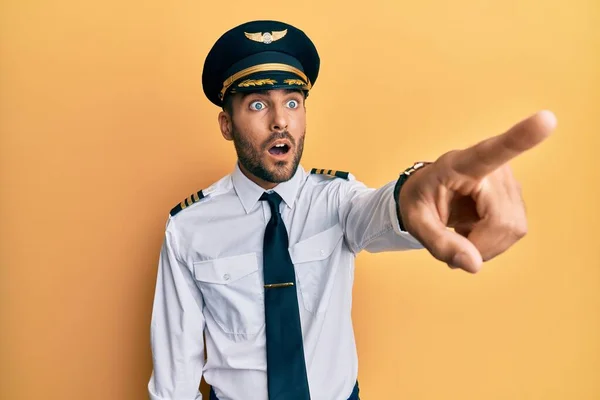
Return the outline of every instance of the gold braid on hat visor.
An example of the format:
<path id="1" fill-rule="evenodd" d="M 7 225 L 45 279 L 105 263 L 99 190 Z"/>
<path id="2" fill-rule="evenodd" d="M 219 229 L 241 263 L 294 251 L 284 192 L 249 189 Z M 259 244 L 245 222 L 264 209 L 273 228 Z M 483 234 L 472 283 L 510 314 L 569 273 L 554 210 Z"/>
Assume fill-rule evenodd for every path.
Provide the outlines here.
<path id="1" fill-rule="evenodd" d="M 253 66 L 240 71 L 231 76 L 224 81 L 219 97 L 222 100 L 225 94 L 234 82 L 249 75 L 260 72 L 271 71 L 277 71 L 290 72 L 302 78 L 306 83 L 305 90 L 310 90 L 312 86 L 307 76 L 299 69 L 286 64 L 276 63 L 266 63 Z"/>

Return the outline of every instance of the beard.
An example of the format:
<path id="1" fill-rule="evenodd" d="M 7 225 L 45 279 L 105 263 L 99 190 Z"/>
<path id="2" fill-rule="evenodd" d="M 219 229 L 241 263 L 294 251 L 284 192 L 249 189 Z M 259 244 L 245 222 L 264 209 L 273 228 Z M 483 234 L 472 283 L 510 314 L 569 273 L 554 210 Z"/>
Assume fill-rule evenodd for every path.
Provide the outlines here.
<path id="1" fill-rule="evenodd" d="M 260 144 L 256 144 L 244 137 L 236 127 L 235 124 L 232 124 L 232 136 L 239 163 L 250 173 L 264 181 L 274 183 L 280 183 L 288 181 L 293 177 L 297 170 L 303 151 L 305 132 L 302 134 L 297 143 L 291 135 L 286 131 L 273 133 L 267 140 Z M 295 152 L 291 162 L 287 161 L 279 161 L 275 162 L 274 166 L 268 166 L 263 160 L 264 154 L 268 149 L 270 143 L 278 139 L 288 139 L 291 143 Z M 292 152 L 292 149 L 287 150 Z"/>

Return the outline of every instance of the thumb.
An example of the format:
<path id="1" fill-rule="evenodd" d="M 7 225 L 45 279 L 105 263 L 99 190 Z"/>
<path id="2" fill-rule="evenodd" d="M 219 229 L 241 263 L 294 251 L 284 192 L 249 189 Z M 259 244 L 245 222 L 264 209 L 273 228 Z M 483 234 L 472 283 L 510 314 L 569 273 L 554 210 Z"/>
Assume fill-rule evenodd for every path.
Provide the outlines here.
<path id="1" fill-rule="evenodd" d="M 482 263 L 482 256 L 473 243 L 471 243 L 468 239 L 449 229 L 444 225 L 435 211 L 429 207 L 423 207 L 419 210 L 413 211 L 407 220 L 412 222 L 406 226 L 408 231 L 419 240 L 428 251 L 437 259 L 446 263 L 452 268 L 459 268 L 471 273 L 475 273 L 480 270 Z"/>

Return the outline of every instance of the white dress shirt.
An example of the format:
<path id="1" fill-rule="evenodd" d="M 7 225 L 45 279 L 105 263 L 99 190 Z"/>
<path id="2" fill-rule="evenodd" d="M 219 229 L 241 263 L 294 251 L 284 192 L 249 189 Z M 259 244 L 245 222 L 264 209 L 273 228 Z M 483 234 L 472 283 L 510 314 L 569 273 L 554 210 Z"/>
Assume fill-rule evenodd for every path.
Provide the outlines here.
<path id="1" fill-rule="evenodd" d="M 197 400 L 202 398 L 198 388 L 202 375 L 220 400 L 267 400 L 266 346 L 262 263 L 263 235 L 271 215 L 268 202 L 258 200 L 265 191 L 246 177 L 236 164 L 235 171 L 202 192 L 206 197 L 169 218 L 160 257 L 151 325 L 151 342 L 154 368 L 148 387 L 151 400 Z M 281 213 L 289 235 L 289 251 L 295 268 L 299 307 L 311 400 L 347 400 L 357 380 L 358 364 L 351 314 L 355 255 L 363 249 L 372 252 L 423 248 L 421 244 L 409 234 L 400 230 L 393 193 L 395 180 L 378 189 L 368 188 L 350 175 L 348 180 L 325 175 L 309 174 L 300 166 L 292 179 L 273 188 L 282 198 Z"/>

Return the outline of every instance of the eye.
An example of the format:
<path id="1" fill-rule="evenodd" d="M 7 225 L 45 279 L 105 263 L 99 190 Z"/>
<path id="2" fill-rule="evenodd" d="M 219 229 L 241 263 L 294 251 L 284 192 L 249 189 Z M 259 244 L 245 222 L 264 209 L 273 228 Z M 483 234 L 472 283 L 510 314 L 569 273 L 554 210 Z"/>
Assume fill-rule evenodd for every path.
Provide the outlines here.
<path id="1" fill-rule="evenodd" d="M 299 107 L 299 102 L 296 100 L 289 100 L 286 105 L 288 105 L 286 106 L 292 109 L 295 109 Z"/>
<path id="2" fill-rule="evenodd" d="M 250 109 L 252 110 L 259 111 L 265 108 L 265 104 L 263 102 L 259 101 L 253 101 L 250 105 Z"/>

